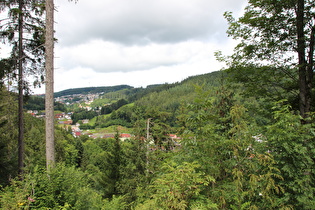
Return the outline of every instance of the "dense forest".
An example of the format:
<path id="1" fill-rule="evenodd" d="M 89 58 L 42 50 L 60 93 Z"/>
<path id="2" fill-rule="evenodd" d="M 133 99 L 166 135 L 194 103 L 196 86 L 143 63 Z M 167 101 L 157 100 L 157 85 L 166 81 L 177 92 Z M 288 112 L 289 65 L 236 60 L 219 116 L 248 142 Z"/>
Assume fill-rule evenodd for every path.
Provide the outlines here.
<path id="1" fill-rule="evenodd" d="M 92 93 L 97 93 L 102 92 L 106 93 L 118 91 L 119 90 L 132 88 L 131 86 L 125 85 L 117 85 L 119 86 L 103 87 L 93 87 L 77 88 L 69 89 L 61 91 L 54 93 L 54 96 L 57 97 L 67 95 L 83 94 Z"/>
<path id="2" fill-rule="evenodd" d="M 231 13 L 224 14 L 230 26 L 228 32 L 231 37 L 242 40 L 232 56 L 224 56 L 217 52 L 217 58 L 229 64 L 226 69 L 192 77 L 173 84 L 152 85 L 146 88 L 134 88 L 127 86 L 102 88 L 102 96 L 90 105 L 95 109 L 87 111 L 77 107 L 55 104 L 55 111 L 74 111 L 72 117 L 75 122 L 89 117 L 92 122 L 82 129 L 114 128 L 115 136 L 110 138 L 92 138 L 87 135 L 74 137 L 71 130 L 55 122 L 55 142 L 56 164 L 47 171 L 45 151 L 45 120 L 26 113 L 28 106 L 38 102 L 43 103 L 43 99 L 32 97 L 25 101 L 24 112 L 24 166 L 22 172 L 19 167 L 19 145 L 17 141 L 19 134 L 18 95 L 7 90 L 5 81 L 12 72 L 6 71 L 9 64 L 8 60 L 1 60 L 0 119 L 0 209 L 164 209 L 315 209 L 315 164 L 314 83 L 313 79 L 315 35 L 314 15 L 315 2 L 307 0 L 282 1 L 250 0 L 243 16 L 235 20 Z M 132 134 L 129 139 L 121 140 L 120 135 L 123 129 L 127 129 Z M 82 89 L 73 90 L 61 94 L 81 93 Z"/>

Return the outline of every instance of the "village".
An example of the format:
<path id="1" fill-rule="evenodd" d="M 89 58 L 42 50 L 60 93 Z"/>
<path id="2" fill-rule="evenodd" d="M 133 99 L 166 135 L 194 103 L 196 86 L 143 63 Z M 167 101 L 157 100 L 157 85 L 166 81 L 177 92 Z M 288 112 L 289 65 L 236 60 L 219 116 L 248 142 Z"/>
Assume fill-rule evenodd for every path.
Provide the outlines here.
<path id="1" fill-rule="evenodd" d="M 67 95 L 56 97 L 55 96 L 55 101 L 58 102 L 59 102 L 68 106 L 76 103 L 81 104 L 83 103 L 88 104 L 92 103 L 94 100 L 99 99 L 102 94 L 104 94 L 104 92 L 100 92 L 98 93 L 80 94 Z M 88 108 L 86 109 L 90 109 L 92 108 Z"/>

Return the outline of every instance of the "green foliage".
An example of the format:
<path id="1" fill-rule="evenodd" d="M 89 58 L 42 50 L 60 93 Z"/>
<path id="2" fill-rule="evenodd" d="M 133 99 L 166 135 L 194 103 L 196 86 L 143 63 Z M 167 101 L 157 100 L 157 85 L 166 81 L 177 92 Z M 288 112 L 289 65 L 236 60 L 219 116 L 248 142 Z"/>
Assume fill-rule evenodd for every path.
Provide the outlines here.
<path id="1" fill-rule="evenodd" d="M 10 185 L 0 190 L 0 208 L 3 209 L 29 209 L 34 207 L 34 188 L 35 184 L 33 180 L 30 179 L 30 177 L 26 177 L 28 178 L 23 181 L 13 180 L 12 179 Z"/>
<path id="2" fill-rule="evenodd" d="M 58 166 L 46 175 L 45 173 L 41 174 L 37 179 L 37 188 L 35 196 L 36 201 L 35 203 L 39 208 L 43 207 L 54 208 L 59 208 L 63 207 L 67 208 L 84 209 L 96 208 L 100 208 L 102 204 L 102 200 L 100 195 L 94 190 L 90 186 L 86 177 L 86 174 L 77 169 L 73 167 L 66 167 L 62 165 L 56 165 Z"/>
<path id="3" fill-rule="evenodd" d="M 46 163 L 45 156 L 45 131 L 44 122 L 42 119 L 38 119 L 29 115 L 25 115 L 25 164 L 27 170 L 32 171 L 37 167 L 45 167 Z M 77 166 L 80 158 L 79 156 L 80 154 L 80 140 L 76 139 L 66 130 L 62 128 L 58 128 L 56 125 L 55 130 L 55 139 L 56 161 L 59 162 L 64 162 L 68 166 Z"/>
<path id="4" fill-rule="evenodd" d="M 81 156 L 80 158 L 80 153 L 82 149 L 82 147 L 80 150 L 81 144 L 80 139 L 75 139 L 70 133 L 63 129 L 59 128 L 60 129 L 55 129 L 55 139 L 56 161 L 60 162 L 64 162 L 67 166 L 78 166 Z"/>
<path id="5" fill-rule="evenodd" d="M 136 88 L 126 92 L 126 93 L 128 96 L 128 101 L 129 101 L 133 102 L 138 100 L 146 96 L 147 95 L 151 95 L 149 94 L 157 92 L 155 93 L 161 92 L 165 90 L 166 90 L 170 89 L 178 84 L 174 83 L 176 84 L 166 84 L 168 83 L 164 84 L 150 85 L 145 88 Z"/>
<path id="6" fill-rule="evenodd" d="M 186 161 L 197 161 L 202 165 L 200 169 L 208 175 L 211 175 L 216 181 L 206 194 L 220 209 L 249 209 L 279 208 L 285 206 L 277 196 L 284 192 L 282 184 L 277 181 L 282 180 L 281 172 L 277 166 L 273 156 L 266 152 L 266 143 L 256 141 L 253 137 L 257 131 L 254 121 L 247 114 L 247 109 L 243 106 L 238 104 L 235 96 L 230 95 L 224 86 L 216 90 L 206 92 L 199 88 L 197 92 L 198 94 L 194 102 L 188 105 L 188 110 L 183 109 L 183 113 L 180 117 L 184 139 L 181 141 L 182 147 L 179 154 L 176 158 Z"/>
<path id="7" fill-rule="evenodd" d="M 124 200 L 130 204 L 132 204 L 136 201 L 138 197 L 137 188 L 147 186 L 146 161 L 146 147 L 143 141 L 135 139 L 132 140 L 121 142 L 121 146 L 120 163 L 119 170 L 120 178 L 117 184 L 117 189 L 120 194 L 124 195 Z"/>
<path id="8" fill-rule="evenodd" d="M 15 177 L 17 172 L 17 141 L 16 141 L 18 132 L 16 118 L 17 114 L 16 113 L 17 109 L 14 98 L 10 93 L 4 90 L 0 92 L 2 107 L 0 103 L 0 120 L 1 118 L 0 127 L 0 171 L 0 184 L 4 185 L 8 184 L 9 178 Z M 45 167 L 45 133 L 44 120 L 33 117 L 28 114 L 24 114 L 25 119 L 24 120 L 25 134 L 24 138 L 25 142 L 25 171 L 31 172 L 37 167 Z M 56 149 L 56 153 L 57 161 L 62 162 L 64 161 L 67 165 L 77 165 L 79 160 L 79 147 L 73 136 L 66 130 L 56 127 L 55 131 Z"/>
<path id="9" fill-rule="evenodd" d="M 229 78 L 232 82 L 236 82 L 241 84 L 243 89 L 243 93 L 244 97 L 262 97 L 263 95 L 264 101 L 268 103 L 280 100 L 286 98 L 297 111 L 298 109 L 298 102 L 296 97 L 298 94 L 298 86 L 296 82 L 297 75 L 296 69 L 292 69 L 283 67 L 263 66 L 247 65 L 249 66 L 235 66 L 228 69 Z"/>
<path id="10" fill-rule="evenodd" d="M 213 178 L 207 175 L 202 172 L 196 172 L 201 166 L 196 162 L 190 163 L 184 162 L 183 164 L 179 165 L 172 161 L 163 163 L 160 174 L 153 182 L 149 188 L 153 192 L 148 195 L 148 199 L 142 204 L 138 205 L 137 209 L 149 209 L 153 207 L 157 209 L 188 209 L 193 201 L 197 200 L 199 196 L 201 191 L 204 190 L 204 186 L 208 186 L 211 182 L 215 182 Z M 208 201 L 207 206 L 203 206 L 201 205 L 205 203 L 198 203 L 204 208 L 211 206 L 215 208 L 216 206 Z"/>
<path id="11" fill-rule="evenodd" d="M 12 85 L 12 82 L 19 83 L 18 76 L 23 76 L 17 73 L 18 67 L 16 61 L 18 60 L 22 62 L 24 75 L 22 78 L 23 82 L 22 88 L 28 95 L 30 92 L 29 85 L 39 86 L 43 81 L 44 59 L 44 24 L 43 18 L 44 12 L 44 8 L 42 3 L 34 0 L 24 2 L 8 1 L 2 1 L 1 6 L 3 9 L 3 13 L 4 17 L 0 24 L 1 32 L 0 34 L 3 41 L 7 46 L 11 47 L 10 57 L 1 61 L 1 66 L 5 68 L 4 70 L 5 76 L 10 81 L 8 85 Z M 21 37 L 22 43 L 18 43 Z M 32 85 L 29 81 L 33 81 Z"/>
<path id="12" fill-rule="evenodd" d="M 111 199 L 105 199 L 104 206 L 103 204 L 102 210 L 114 210 L 112 209 L 119 210 L 123 210 L 128 209 L 128 205 L 127 204 L 124 200 L 125 199 L 124 196 L 113 196 L 113 198 Z"/>
<path id="13" fill-rule="evenodd" d="M 109 127 L 114 125 L 118 125 L 126 127 L 132 127 L 133 119 L 133 110 L 134 105 L 133 103 L 129 104 L 128 105 L 126 100 L 122 99 L 111 105 L 106 106 L 102 107 L 101 114 L 103 114 L 104 115 L 97 116 L 95 119 L 95 123 L 91 125 L 90 123 L 90 128 L 94 127 L 101 128 Z M 86 128 L 83 126 L 89 127 L 89 125 L 83 125 L 82 129 Z M 105 113 L 109 113 L 110 114 L 105 114 Z"/>
<path id="14" fill-rule="evenodd" d="M 91 110 L 89 111 L 82 109 L 79 111 L 78 111 L 71 115 L 71 119 L 72 119 L 74 124 L 78 122 L 79 120 L 90 119 L 91 119 L 98 115 L 96 112 Z"/>
<path id="15" fill-rule="evenodd" d="M 106 197 L 109 198 L 116 193 L 116 183 L 119 177 L 118 173 L 119 169 L 119 162 L 117 163 L 120 150 L 117 151 L 115 145 L 117 146 L 114 139 L 99 139 L 101 138 L 93 140 L 88 140 L 83 143 L 83 149 L 84 153 L 83 154 L 81 166 L 83 170 L 90 174 L 91 179 L 93 182 L 93 186 Z"/>
<path id="16" fill-rule="evenodd" d="M 105 93 L 102 95 L 103 100 L 104 99 L 110 100 L 108 101 L 110 102 L 114 102 L 121 99 L 126 99 L 128 94 L 135 88 L 130 87 L 128 88 L 127 88 L 111 92 Z"/>
<path id="17" fill-rule="evenodd" d="M 28 114 L 26 115 L 25 116 L 25 131 L 26 129 L 24 140 L 25 138 L 25 165 L 27 169 L 32 171 L 35 167 L 44 167 L 46 163 L 45 156 L 45 131 L 44 122 L 42 119 L 38 119 Z"/>
<path id="18" fill-rule="evenodd" d="M 13 73 L 14 69 L 13 70 L 14 64 L 14 60 L 13 60 L 9 58 L 10 59 L 0 59 L 0 88 L 2 89 L 5 84 L 5 78 L 9 76 L 9 75 Z"/>
<path id="19" fill-rule="evenodd" d="M 301 124 L 301 120 L 299 116 L 293 114 L 289 105 L 288 105 L 283 101 L 275 105 L 274 110 L 274 123 L 268 127 L 267 137 L 268 141 L 269 149 L 274 156 L 277 163 L 277 166 L 281 171 L 283 178 L 281 182 L 282 186 L 284 187 L 285 193 L 282 197 L 283 201 L 299 209 L 311 209 L 315 205 L 313 201 L 314 199 L 314 192 L 315 188 L 313 180 L 314 180 L 314 162 L 313 157 L 315 156 L 314 133 L 314 124 Z"/>
<path id="20" fill-rule="evenodd" d="M 29 96 L 31 97 L 27 98 L 26 103 L 24 106 L 25 109 L 30 110 L 36 110 L 40 111 L 41 110 L 45 110 L 45 99 L 41 97 L 33 96 Z M 57 110 L 65 112 L 66 110 L 65 106 L 62 104 L 58 102 L 55 102 L 54 106 L 54 110 Z"/>
<path id="21" fill-rule="evenodd" d="M 231 13 L 228 12 L 224 14 L 229 24 L 228 35 L 240 40 L 239 44 L 235 47 L 235 51 L 233 55 L 227 58 L 227 62 L 230 67 L 265 66 L 271 66 L 277 71 L 281 71 L 279 75 L 284 75 L 284 78 L 279 80 L 279 83 L 268 83 L 275 91 L 279 90 L 279 86 L 284 89 L 286 94 L 292 91 L 292 87 L 299 91 L 294 95 L 293 101 L 298 101 L 300 114 L 304 119 L 312 111 L 314 91 L 312 87 L 314 70 L 314 36 L 315 32 L 314 17 L 315 13 L 314 8 L 314 1 L 310 0 L 299 0 L 295 1 L 287 0 L 281 1 L 259 0 L 250 0 L 245 10 L 244 15 L 237 20 L 234 19 Z M 272 82 L 278 78 L 270 77 Z"/>
<path id="22" fill-rule="evenodd" d="M 111 101 L 110 99 L 104 98 L 98 98 L 100 99 L 96 99 L 90 104 L 91 108 L 98 108 L 104 106 L 105 104 L 109 104 Z"/>
<path id="23" fill-rule="evenodd" d="M 294 54 L 297 49 L 297 43 L 296 12 L 297 1 L 285 1 L 273 2 L 266 0 L 251 0 L 245 10 L 244 15 L 237 20 L 232 17 L 231 13 L 225 13 L 225 17 L 229 23 L 228 35 L 236 39 L 241 39 L 240 43 L 236 48 L 236 52 L 233 56 L 233 60 L 238 63 L 260 63 L 263 61 L 270 63 L 275 66 L 287 66 L 292 65 L 294 59 Z M 305 0 L 305 33 L 310 36 L 312 24 L 312 16 L 315 13 L 311 9 L 314 5 L 313 1 Z"/>
<path id="24" fill-rule="evenodd" d="M 114 111 L 119 109 L 121 107 L 129 103 L 124 99 L 121 99 L 116 102 L 109 105 L 107 105 L 103 107 L 102 106 L 101 113 L 102 114 L 104 115 L 109 114 Z"/>
<path id="25" fill-rule="evenodd" d="M 14 103 L 14 98 L 11 93 L 5 90 L 4 88 L 0 87 L 0 185 L 4 185 L 8 184 L 9 177 L 15 177 L 17 173 L 17 152 L 16 141 L 13 141 L 18 138 L 17 123 L 17 104 Z"/>
<path id="26" fill-rule="evenodd" d="M 59 92 L 55 93 L 55 97 L 58 97 L 67 95 L 82 94 L 95 93 L 99 93 L 103 92 L 105 93 L 118 91 L 124 89 L 129 89 L 133 87 L 126 85 L 117 85 L 119 86 L 103 87 L 93 87 L 77 88 L 64 90 Z"/>
<path id="27" fill-rule="evenodd" d="M 101 196 L 96 191 L 92 189 L 87 181 L 88 180 L 86 174 L 79 170 L 72 167 L 67 167 L 58 164 L 55 169 L 51 170 L 48 174 L 44 171 L 36 170 L 31 174 L 26 176 L 23 181 L 12 181 L 11 185 L 3 189 L 0 196 L 1 208 L 10 209 L 19 209 L 23 208 L 28 209 L 30 208 L 41 209 L 47 208 L 48 209 L 101 209 L 103 204 Z"/>

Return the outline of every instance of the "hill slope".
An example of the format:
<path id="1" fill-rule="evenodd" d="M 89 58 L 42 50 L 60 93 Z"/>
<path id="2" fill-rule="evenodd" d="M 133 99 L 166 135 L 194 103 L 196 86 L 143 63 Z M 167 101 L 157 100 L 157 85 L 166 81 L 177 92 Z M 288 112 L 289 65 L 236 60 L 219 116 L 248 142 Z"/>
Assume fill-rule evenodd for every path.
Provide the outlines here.
<path id="1" fill-rule="evenodd" d="M 127 85 L 119 85 L 115 86 L 111 86 L 95 87 L 74 88 L 65 90 L 58 92 L 54 93 L 55 98 L 56 97 L 59 97 L 67 95 L 82 94 L 100 93 L 102 92 L 106 93 L 118 91 L 124 89 L 131 89 L 134 87 Z"/>

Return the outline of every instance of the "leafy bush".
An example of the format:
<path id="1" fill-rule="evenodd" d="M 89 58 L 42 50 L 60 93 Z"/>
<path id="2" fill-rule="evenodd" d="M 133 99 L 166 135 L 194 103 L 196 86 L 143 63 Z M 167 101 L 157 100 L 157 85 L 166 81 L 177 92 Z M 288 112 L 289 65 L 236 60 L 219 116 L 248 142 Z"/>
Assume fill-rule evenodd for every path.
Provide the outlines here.
<path id="1" fill-rule="evenodd" d="M 196 172 L 200 166 L 197 162 L 189 163 L 185 162 L 179 165 L 173 161 L 163 163 L 162 170 L 164 173 L 154 180 L 153 184 L 149 188 L 153 191 L 149 199 L 144 202 L 144 204 L 140 204 L 136 209 L 145 209 L 153 207 L 157 209 L 185 209 L 189 208 L 192 203 L 196 206 L 196 201 L 200 195 L 200 193 L 204 188 L 206 186 L 215 181 L 210 175 L 206 175 L 202 172 Z M 208 207 L 215 208 L 217 206 L 210 201 L 206 201 Z M 204 209 L 207 207 L 203 205 Z"/>
<path id="2" fill-rule="evenodd" d="M 15 181 L 13 180 L 11 185 L 2 190 L 0 200 L 0 207 L 4 209 L 34 208 L 39 209 L 43 208 L 54 209 L 72 208 L 75 209 L 101 209 L 104 203 L 99 193 L 90 187 L 88 180 L 88 178 L 85 173 L 73 167 L 67 167 L 61 164 L 47 173 L 43 170 L 36 170 L 36 172 L 25 177 L 24 181 Z"/>

